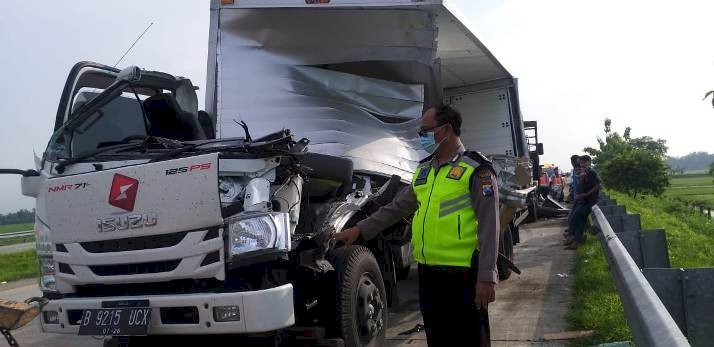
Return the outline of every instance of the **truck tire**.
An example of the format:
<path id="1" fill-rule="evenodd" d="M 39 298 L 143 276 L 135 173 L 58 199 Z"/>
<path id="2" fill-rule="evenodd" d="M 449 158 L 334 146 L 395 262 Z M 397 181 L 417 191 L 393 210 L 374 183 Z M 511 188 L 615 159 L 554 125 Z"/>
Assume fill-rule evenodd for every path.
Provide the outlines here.
<path id="1" fill-rule="evenodd" d="M 504 232 L 500 240 L 499 248 L 499 252 L 505 256 L 509 260 L 513 263 L 513 237 L 512 232 L 510 224 Z M 510 277 L 512 270 L 499 258 L 497 261 L 497 267 L 499 279 L 500 281 L 504 281 Z"/>
<path id="2" fill-rule="evenodd" d="M 336 330 L 343 337 L 346 347 L 371 347 L 382 346 L 385 340 L 387 325 L 387 302 L 385 286 L 379 266 L 373 254 L 365 246 L 345 246 L 332 251 L 329 257 L 331 262 L 335 268 L 336 276 Z"/>

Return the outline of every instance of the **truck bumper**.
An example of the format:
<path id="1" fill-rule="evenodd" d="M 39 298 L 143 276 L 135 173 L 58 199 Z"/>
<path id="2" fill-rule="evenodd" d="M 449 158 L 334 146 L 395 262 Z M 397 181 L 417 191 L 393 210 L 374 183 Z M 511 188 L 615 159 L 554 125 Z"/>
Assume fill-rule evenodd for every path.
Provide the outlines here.
<path id="1" fill-rule="evenodd" d="M 46 324 L 43 315 L 39 317 L 43 332 L 70 334 L 77 334 L 79 330 L 78 320 L 71 321 L 70 317 L 77 317 L 78 310 L 102 308 L 103 301 L 128 300 L 149 300 L 152 309 L 150 325 L 148 331 L 148 335 L 179 334 L 227 334 L 264 332 L 287 327 L 295 323 L 292 284 L 286 284 L 278 287 L 256 291 L 215 294 L 211 293 L 171 295 L 89 298 L 73 298 L 50 301 L 41 311 L 55 311 L 59 313 L 59 324 Z M 214 319 L 213 308 L 221 306 L 239 306 L 241 320 L 229 322 L 219 322 Z M 190 315 L 194 322 L 186 323 L 164 322 L 161 314 L 180 307 L 185 313 L 187 308 L 194 313 Z"/>

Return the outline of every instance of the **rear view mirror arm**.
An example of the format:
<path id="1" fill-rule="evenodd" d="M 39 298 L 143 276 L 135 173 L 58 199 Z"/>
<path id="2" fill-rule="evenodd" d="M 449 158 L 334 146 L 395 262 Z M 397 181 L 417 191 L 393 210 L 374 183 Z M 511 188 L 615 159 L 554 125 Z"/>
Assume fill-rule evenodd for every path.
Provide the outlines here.
<path id="1" fill-rule="evenodd" d="M 30 169 L 26 170 L 14 169 L 0 169 L 0 174 L 17 174 L 22 176 L 25 177 L 40 176 L 39 172 L 35 170 Z"/>

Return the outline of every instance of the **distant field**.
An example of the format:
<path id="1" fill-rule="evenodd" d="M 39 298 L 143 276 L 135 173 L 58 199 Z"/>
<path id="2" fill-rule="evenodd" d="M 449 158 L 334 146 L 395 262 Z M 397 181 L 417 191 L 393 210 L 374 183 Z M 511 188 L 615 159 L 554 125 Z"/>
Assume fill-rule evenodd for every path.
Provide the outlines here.
<path id="1" fill-rule="evenodd" d="M 0 235 L 6 233 L 24 231 L 33 230 L 34 226 L 33 223 L 22 223 L 20 224 L 16 224 L 0 225 Z M 15 244 L 34 241 L 34 235 L 29 237 L 16 238 L 6 239 L 0 239 L 0 246 L 3 246 Z"/>
<path id="2" fill-rule="evenodd" d="M 34 227 L 33 223 L 23 223 L 19 224 L 16 224 L 0 225 L 0 234 L 4 233 L 13 232 L 24 231 L 33 230 Z"/>
<path id="3" fill-rule="evenodd" d="M 689 174 L 688 175 L 674 176 L 671 180 L 671 184 L 666 193 L 667 196 L 697 203 L 710 207 L 714 207 L 714 184 L 712 181 L 712 176 L 704 174 L 693 175 Z"/>

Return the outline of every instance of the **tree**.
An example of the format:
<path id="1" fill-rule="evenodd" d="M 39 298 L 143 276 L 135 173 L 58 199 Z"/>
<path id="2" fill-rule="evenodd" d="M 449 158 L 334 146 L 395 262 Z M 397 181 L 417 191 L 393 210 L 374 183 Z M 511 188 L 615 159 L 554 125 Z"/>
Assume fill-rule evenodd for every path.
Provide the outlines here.
<path id="1" fill-rule="evenodd" d="M 713 162 L 711 163 L 710 163 L 708 172 L 709 174 L 709 175 L 713 176 L 714 179 L 714 162 Z M 714 180 L 713 178 L 713 182 L 714 184 Z"/>
<path id="2" fill-rule="evenodd" d="M 30 211 L 25 209 L 21 209 L 18 211 L 13 213 L 9 213 L 5 215 L 0 214 L 0 225 L 8 224 L 29 223 L 34 222 L 35 218 L 35 210 Z"/>
<path id="3" fill-rule="evenodd" d="M 583 150 L 593 157 L 593 163 L 601 178 L 603 184 L 607 187 L 624 192 L 634 197 L 640 194 L 651 194 L 657 196 L 662 195 L 669 184 L 668 167 L 665 161 L 667 149 L 666 141 L 662 139 L 656 139 L 646 136 L 631 139 L 631 128 L 627 127 L 622 135 L 612 130 L 610 118 L 604 121 L 605 139 L 597 138 L 599 149 L 588 147 Z"/>

